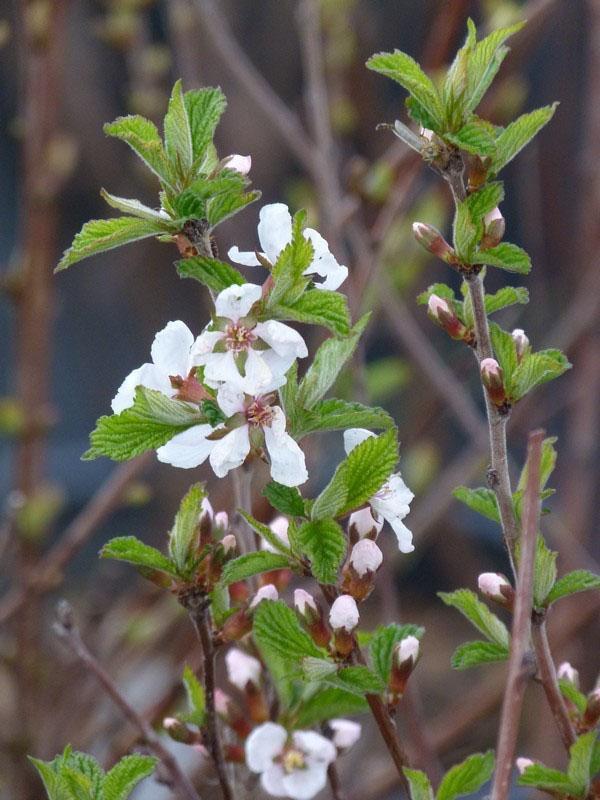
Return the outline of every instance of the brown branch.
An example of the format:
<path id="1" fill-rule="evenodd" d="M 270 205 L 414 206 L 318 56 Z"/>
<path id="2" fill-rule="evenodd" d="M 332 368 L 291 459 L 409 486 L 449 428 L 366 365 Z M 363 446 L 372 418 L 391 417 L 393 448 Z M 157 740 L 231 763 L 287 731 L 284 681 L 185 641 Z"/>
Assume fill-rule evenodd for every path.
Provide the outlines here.
<path id="1" fill-rule="evenodd" d="M 179 796 L 188 800 L 201 800 L 188 777 L 182 770 L 176 760 L 149 723 L 140 716 L 127 702 L 110 676 L 87 648 L 74 621 L 72 608 L 66 601 L 62 601 L 57 608 L 57 620 L 54 626 L 55 633 L 69 648 L 96 679 L 121 711 L 127 720 L 136 728 L 148 747 L 161 761 L 170 775 L 173 786 L 177 788 Z"/>

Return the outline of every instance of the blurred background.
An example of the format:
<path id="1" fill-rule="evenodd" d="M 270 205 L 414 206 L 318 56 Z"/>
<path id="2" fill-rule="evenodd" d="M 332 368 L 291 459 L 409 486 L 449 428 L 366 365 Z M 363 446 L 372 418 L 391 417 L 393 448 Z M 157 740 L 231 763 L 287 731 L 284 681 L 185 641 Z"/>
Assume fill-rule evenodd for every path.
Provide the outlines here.
<path id="1" fill-rule="evenodd" d="M 72 602 L 87 643 L 137 710 L 153 724 L 181 706 L 181 665 L 200 662 L 195 637 L 175 603 L 122 565 L 97 560 L 97 551 L 111 535 L 132 534 L 161 547 L 180 498 L 192 480 L 208 480 L 214 508 L 232 511 L 231 487 L 204 467 L 192 474 L 160 465 L 153 456 L 125 465 L 79 461 L 97 417 L 110 411 L 110 401 L 124 376 L 148 358 L 152 337 L 169 319 L 182 319 L 198 334 L 208 318 L 203 288 L 177 278 L 174 250 L 151 240 L 90 259 L 55 278 L 51 270 L 85 220 L 112 215 L 98 194 L 101 188 L 157 206 L 157 186 L 124 144 L 103 137 L 102 124 L 126 113 L 141 113 L 160 123 L 174 79 L 182 76 L 185 89 L 220 84 L 230 103 L 216 136 L 220 154 L 252 154 L 252 184 L 263 192 L 262 202 L 285 201 L 294 211 L 303 206 L 350 274 L 346 289 L 354 316 L 373 311 L 364 345 L 338 383 L 338 394 L 386 407 L 400 426 L 402 475 L 416 496 L 408 523 L 417 547 L 411 556 L 399 555 L 389 529 L 380 538 L 388 554 L 384 574 L 364 610 L 365 624 L 401 620 L 426 626 L 423 658 L 398 718 L 409 751 L 432 775 L 470 752 L 494 746 L 504 666 L 452 672 L 449 656 L 472 633 L 459 616 L 436 599 L 436 591 L 475 586 L 480 571 L 508 569 L 498 530 L 457 503 L 450 492 L 458 484 L 483 485 L 488 455 L 482 399 L 470 356 L 431 324 L 414 297 L 434 281 L 457 282 L 414 243 L 409 226 L 417 219 L 450 229 L 450 197 L 444 185 L 377 123 L 405 117 L 401 88 L 363 68 L 370 53 L 400 47 L 434 73 L 446 65 L 463 39 L 469 14 L 482 31 L 527 18 L 480 113 L 498 124 L 557 99 L 561 102 L 553 121 L 505 171 L 507 238 L 530 251 L 535 270 L 523 280 L 534 300 L 497 318 L 506 327 L 524 327 L 534 347 L 563 347 L 575 367 L 518 407 L 508 428 L 514 475 L 518 475 L 528 431 L 541 425 L 558 440 L 559 457 L 543 533 L 559 552 L 559 572 L 593 565 L 600 557 L 594 510 L 597 491 L 600 343 L 597 325 L 600 173 L 600 3 L 596 0 L 305 0 L 5 0 L 0 5 L 0 492 L 0 799 L 33 800 L 43 792 L 24 754 L 50 758 L 68 742 L 109 764 L 136 744 L 136 733 L 51 635 L 54 604 L 63 595 Z M 580 671 L 583 690 L 590 691 L 597 677 L 598 599 L 584 594 L 564 601 L 549 623 L 556 661 L 570 660 Z M 398 797 L 393 769 L 374 729 L 340 768 L 351 798 Z M 539 686 L 531 684 L 518 752 L 561 768 L 565 761 Z M 308 439 L 309 496 L 319 491 L 342 455 L 341 435 Z M 254 248 L 259 202 L 218 229 L 221 255 L 233 244 Z M 203 798 L 215 792 L 212 775 L 198 754 L 176 745 L 178 756 L 193 770 L 205 770 Z M 135 797 L 150 800 L 170 797 L 170 791 L 148 780 Z M 268 522 L 268 509 L 260 497 L 263 474 L 255 480 L 254 514 Z M 513 278 L 504 272 L 487 279 L 492 290 Z"/>

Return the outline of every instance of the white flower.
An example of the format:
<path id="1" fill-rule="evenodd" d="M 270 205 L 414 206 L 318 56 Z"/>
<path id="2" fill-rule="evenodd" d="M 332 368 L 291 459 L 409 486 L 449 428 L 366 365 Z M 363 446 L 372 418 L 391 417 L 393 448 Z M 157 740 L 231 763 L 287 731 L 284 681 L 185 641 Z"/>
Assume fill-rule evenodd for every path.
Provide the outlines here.
<path id="1" fill-rule="evenodd" d="M 224 159 L 223 164 L 226 168 L 234 170 L 245 176 L 250 172 L 252 160 L 250 155 L 245 156 L 238 154 L 232 154 Z"/>
<path id="2" fill-rule="evenodd" d="M 269 523 L 269 528 L 282 543 L 285 547 L 289 547 L 289 539 L 288 534 L 289 520 L 282 515 L 279 515 Z M 271 552 L 280 552 L 280 550 L 276 550 L 271 543 L 265 539 L 261 539 L 261 549 Z"/>
<path id="3" fill-rule="evenodd" d="M 359 612 L 354 598 L 349 595 L 340 595 L 334 602 L 331 607 L 329 615 L 329 622 L 334 630 L 344 629 L 349 634 L 356 628 L 359 622 Z"/>
<path id="4" fill-rule="evenodd" d="M 383 560 L 383 556 L 382 552 L 376 543 L 370 539 L 362 539 L 356 543 L 352 549 L 349 560 L 356 573 L 361 577 L 365 576 L 368 572 L 375 573 L 380 566 Z"/>
<path id="5" fill-rule="evenodd" d="M 247 766 L 253 772 L 261 774 L 261 785 L 266 792 L 275 797 L 288 797 L 294 800 L 310 800 L 326 785 L 328 765 L 336 758 L 336 749 L 331 741 L 313 731 L 293 731 L 290 736 L 284 727 L 272 722 L 266 722 L 254 729 L 246 740 L 245 749 Z"/>
<path id="6" fill-rule="evenodd" d="M 215 301 L 215 314 L 217 318 L 198 338 L 194 346 L 194 364 L 204 365 L 204 381 L 209 387 L 218 388 L 223 382 L 233 385 L 248 394 L 254 395 L 274 390 L 285 383 L 285 375 L 296 358 L 307 357 L 308 351 L 302 336 L 290 326 L 275 320 L 257 322 L 248 316 L 252 307 L 262 296 L 262 286 L 251 284 L 229 286 L 218 295 Z"/>
<path id="7" fill-rule="evenodd" d="M 244 691 L 248 683 L 259 686 L 262 667 L 259 661 L 238 648 L 232 648 L 226 654 L 225 659 L 228 677 L 229 681 L 240 690 Z"/>
<path id="8" fill-rule="evenodd" d="M 319 612 L 314 598 L 311 594 L 300 588 L 294 590 L 294 604 L 299 613 L 302 617 L 306 617 L 307 609 L 308 607 L 315 615 Z"/>
<path id="9" fill-rule="evenodd" d="M 329 720 L 328 725 L 333 732 L 332 741 L 339 750 L 346 750 L 352 747 L 358 740 L 361 734 L 361 725 L 353 720 L 341 719 L 333 719 Z"/>
<path id="10" fill-rule="evenodd" d="M 579 672 L 568 662 L 562 662 L 557 669 L 557 676 L 558 678 L 572 683 L 575 687 L 579 688 Z"/>
<path id="11" fill-rule="evenodd" d="M 263 252 L 260 254 L 274 264 L 281 252 L 292 240 L 292 218 L 286 205 L 281 202 L 263 206 L 259 214 L 258 236 Z M 347 277 L 348 271 L 347 267 L 340 265 L 330 251 L 325 239 L 314 229 L 306 228 L 303 235 L 312 243 L 314 250 L 313 260 L 303 274 L 311 276 L 317 274 L 325 279 L 321 282 L 315 282 L 316 287 L 331 290 L 337 289 Z M 260 264 L 255 252 L 241 252 L 237 246 L 230 248 L 228 253 L 230 260 L 248 266 L 256 266 Z"/>
<path id="12" fill-rule="evenodd" d="M 164 329 L 156 334 L 151 349 L 152 363 L 146 363 L 134 370 L 125 378 L 111 404 L 113 412 L 117 414 L 133 405 L 136 387 L 141 385 L 147 388 L 157 390 L 172 398 L 179 391 L 171 385 L 170 376 L 179 376 L 185 379 L 196 364 L 194 360 L 194 336 L 186 325 L 180 320 L 169 322 Z"/>
<path id="13" fill-rule="evenodd" d="M 412 534 L 402 521 L 405 516 L 409 513 L 410 509 L 409 505 L 414 496 L 402 479 L 400 473 L 394 473 L 374 496 L 370 498 L 369 503 L 373 512 L 373 516 L 379 515 L 388 522 L 396 534 L 400 551 L 404 553 L 409 553 L 413 551 Z M 360 443 L 370 437 L 375 436 L 371 431 L 355 428 L 344 431 L 344 444 L 347 455 Z"/>
<path id="14" fill-rule="evenodd" d="M 373 515 L 371 507 L 366 507 L 351 514 L 349 518 L 349 528 L 353 526 L 359 538 L 361 539 L 368 537 L 376 538 L 380 532 L 383 526 L 383 520 L 379 519 L 377 515 Z"/>
<path id="15" fill-rule="evenodd" d="M 400 666 L 412 658 L 413 665 L 417 661 L 420 649 L 420 641 L 414 636 L 407 636 L 396 646 L 395 653 L 396 663 Z"/>
<path id="16" fill-rule="evenodd" d="M 273 584 L 266 584 L 257 591 L 249 605 L 249 609 L 254 609 L 261 601 L 266 599 L 271 600 L 278 600 L 279 596 L 277 589 Z"/>

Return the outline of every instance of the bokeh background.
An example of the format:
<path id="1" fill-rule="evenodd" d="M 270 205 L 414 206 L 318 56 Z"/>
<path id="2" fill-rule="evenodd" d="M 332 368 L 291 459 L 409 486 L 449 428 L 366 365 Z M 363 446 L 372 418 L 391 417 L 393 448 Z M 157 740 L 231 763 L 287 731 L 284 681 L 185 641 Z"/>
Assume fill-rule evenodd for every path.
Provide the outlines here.
<path id="1" fill-rule="evenodd" d="M 185 88 L 220 84 L 230 103 L 217 135 L 220 154 L 251 153 L 253 183 L 264 199 L 305 208 L 351 274 L 347 287 L 354 316 L 373 311 L 365 343 L 339 381 L 338 392 L 388 408 L 400 426 L 402 475 L 417 495 L 408 521 L 417 546 L 412 556 L 398 556 L 388 530 L 382 536 L 388 556 L 379 586 L 364 608 L 366 624 L 401 619 L 427 627 L 423 658 L 400 714 L 400 725 L 415 762 L 435 774 L 464 755 L 493 746 L 504 674 L 503 666 L 456 673 L 449 668 L 452 650 L 471 635 L 466 623 L 437 599 L 436 591 L 475 585 L 479 571 L 507 568 L 497 529 L 452 500 L 454 486 L 484 484 L 487 442 L 482 403 L 470 356 L 431 325 L 415 298 L 430 282 L 455 280 L 414 243 L 409 227 L 416 218 L 449 230 L 450 199 L 444 186 L 376 123 L 404 117 L 402 89 L 363 68 L 371 52 L 401 47 L 434 72 L 449 62 L 471 14 L 483 31 L 527 17 L 529 25 L 515 37 L 500 76 L 484 103 L 484 114 L 497 124 L 558 98 L 560 106 L 551 124 L 505 171 L 507 236 L 531 252 L 535 269 L 524 280 L 533 302 L 508 310 L 499 320 L 507 327 L 524 327 L 535 347 L 563 346 L 574 366 L 566 376 L 535 393 L 513 416 L 508 433 L 517 475 L 528 431 L 541 425 L 558 438 L 559 457 L 543 533 L 560 554 L 558 570 L 592 567 L 599 554 L 596 519 L 600 369 L 597 311 L 599 299 L 600 95 L 600 4 L 595 0 L 314 0 L 28 0 L 0 3 L 0 466 L 0 799 L 33 800 L 43 794 L 24 754 L 50 758 L 68 742 L 109 764 L 137 743 L 134 731 L 53 638 L 51 623 L 57 597 L 69 597 L 88 643 L 141 714 L 154 723 L 181 705 L 181 664 L 198 664 L 197 642 L 175 605 L 126 567 L 97 560 L 97 550 L 111 535 L 134 534 L 160 547 L 181 495 L 191 480 L 208 480 L 214 507 L 232 511 L 231 487 L 202 468 L 193 475 L 157 464 L 153 456 L 127 467 L 79 461 L 97 417 L 105 413 L 123 376 L 146 359 L 153 336 L 170 319 L 182 319 L 197 333 L 206 322 L 207 303 L 202 289 L 178 278 L 172 265 L 176 252 L 151 240 L 88 260 L 55 278 L 52 269 L 80 226 L 90 218 L 112 215 L 99 196 L 100 187 L 156 206 L 156 185 L 124 144 L 103 137 L 102 123 L 135 111 L 160 122 L 174 78 L 183 77 Z M 582 594 L 564 602 L 549 624 L 557 661 L 570 660 L 580 670 L 583 689 L 592 689 L 598 668 L 598 599 Z M 387 756 L 375 730 L 341 766 L 350 799 L 399 796 Z M 561 767 L 564 758 L 538 685 L 529 689 L 518 751 Z M 340 435 L 310 441 L 308 494 L 319 491 L 342 454 Z M 258 203 L 218 229 L 221 254 L 234 243 L 245 249 L 255 246 Z M 179 746 L 176 753 L 192 770 L 204 771 L 202 797 L 214 796 L 213 778 L 198 754 Z M 167 790 L 148 780 L 135 797 L 152 800 L 170 796 Z M 258 476 L 255 487 L 254 514 L 268 522 Z M 491 288 L 513 279 L 505 273 L 488 277 Z M 331 138 L 320 104 L 328 106 Z"/>

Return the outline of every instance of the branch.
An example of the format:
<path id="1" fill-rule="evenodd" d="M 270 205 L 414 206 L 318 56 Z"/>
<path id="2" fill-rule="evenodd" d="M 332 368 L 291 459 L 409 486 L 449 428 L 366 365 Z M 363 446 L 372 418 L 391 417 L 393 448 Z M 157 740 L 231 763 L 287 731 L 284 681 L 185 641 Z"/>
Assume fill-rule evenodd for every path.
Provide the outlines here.
<path id="1" fill-rule="evenodd" d="M 169 773 L 174 787 L 176 787 L 181 798 L 188 800 L 201 800 L 188 777 L 182 770 L 174 757 L 164 745 L 160 738 L 148 722 L 143 719 L 127 702 L 110 676 L 89 650 L 83 641 L 75 623 L 71 606 L 64 600 L 57 606 L 57 620 L 53 627 L 56 634 L 69 648 L 96 679 L 118 707 L 129 722 L 137 729 L 149 748 L 162 762 Z"/>
<path id="2" fill-rule="evenodd" d="M 503 702 L 497 748 L 497 762 L 491 796 L 492 800 L 507 800 L 525 687 L 534 669 L 533 655 L 529 650 L 533 596 L 533 585 L 536 545 L 541 510 L 540 489 L 540 470 L 544 430 L 540 430 L 530 433 L 528 445 L 528 477 L 523 506 L 523 520 L 519 564 L 506 687 Z"/>

